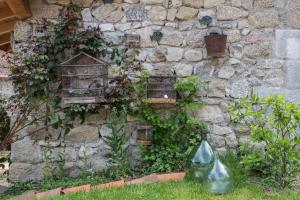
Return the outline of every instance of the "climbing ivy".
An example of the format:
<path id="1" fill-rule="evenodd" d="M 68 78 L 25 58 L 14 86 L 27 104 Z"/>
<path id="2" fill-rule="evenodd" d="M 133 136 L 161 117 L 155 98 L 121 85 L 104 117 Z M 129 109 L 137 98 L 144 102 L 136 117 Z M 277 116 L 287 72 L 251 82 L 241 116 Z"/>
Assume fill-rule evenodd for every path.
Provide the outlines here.
<path id="1" fill-rule="evenodd" d="M 3 149 L 13 141 L 22 137 L 17 138 L 17 133 L 28 126 L 39 124 L 47 133 L 48 127 L 63 128 L 66 134 L 72 128 L 72 124 L 76 117 L 80 117 L 81 121 L 84 121 L 86 114 L 91 113 L 99 112 L 103 106 L 116 107 L 120 107 L 124 104 L 129 104 L 132 88 L 131 79 L 128 72 L 135 72 L 141 69 L 139 62 L 133 59 L 129 59 L 126 53 L 127 49 L 119 49 L 110 42 L 105 41 L 100 28 L 89 27 L 83 30 L 80 9 L 76 6 L 71 4 L 62 11 L 59 21 L 55 22 L 45 20 L 40 23 L 37 30 L 38 34 L 32 35 L 25 44 L 20 47 L 20 51 L 17 54 L 18 61 L 12 64 L 12 72 L 11 79 L 13 83 L 15 94 L 2 104 L 9 113 L 16 113 L 10 129 L 0 144 L 0 149 Z M 115 78 L 111 79 L 111 87 L 107 89 L 106 94 L 109 101 L 104 105 L 99 104 L 95 105 L 84 105 L 76 104 L 66 107 L 61 105 L 61 80 L 59 64 L 66 59 L 75 55 L 81 50 L 95 57 L 102 57 L 110 60 L 111 64 L 117 66 L 118 70 Z"/>
<path id="2" fill-rule="evenodd" d="M 199 77 L 195 76 L 192 76 L 183 78 L 176 82 L 174 86 L 179 93 L 183 87 L 186 92 L 184 98 L 178 99 L 174 106 L 169 108 L 169 113 L 159 113 L 159 107 L 149 104 L 144 101 L 141 102 L 139 113 L 140 118 L 148 124 L 152 126 L 153 132 L 152 145 L 146 148 L 142 146 L 141 149 L 141 154 L 143 162 L 143 166 L 141 167 L 146 173 L 157 172 L 165 172 L 180 171 L 184 169 L 187 163 L 187 159 L 194 148 L 199 142 L 202 136 L 206 135 L 206 125 L 200 120 L 193 116 L 193 110 L 201 108 L 202 104 L 201 100 L 196 100 L 194 97 L 201 84 Z"/>

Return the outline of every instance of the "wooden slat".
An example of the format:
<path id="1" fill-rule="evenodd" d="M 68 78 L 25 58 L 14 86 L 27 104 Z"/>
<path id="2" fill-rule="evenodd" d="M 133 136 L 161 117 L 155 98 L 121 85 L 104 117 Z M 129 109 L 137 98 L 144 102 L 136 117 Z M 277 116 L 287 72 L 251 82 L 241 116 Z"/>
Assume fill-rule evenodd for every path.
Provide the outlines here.
<path id="1" fill-rule="evenodd" d="M 13 13 L 7 5 L 5 6 L 7 7 L 3 7 L 1 8 L 0 6 L 0 19 L 11 16 L 15 15 Z"/>
<path id="2" fill-rule="evenodd" d="M 0 18 L 0 23 L 5 22 L 12 21 L 16 21 L 19 19 L 14 15 L 10 15 L 12 16 L 3 17 L 5 18 Z"/>
<path id="3" fill-rule="evenodd" d="M 7 33 L 0 36 L 0 46 L 4 45 L 8 43 L 10 43 L 10 33 Z"/>
<path id="4" fill-rule="evenodd" d="M 7 6 L 7 4 L 2 0 L 0 0 L 0 8 L 3 8 Z"/>
<path id="5" fill-rule="evenodd" d="M 146 103 L 153 104 L 176 104 L 176 99 L 172 99 L 158 98 L 148 98 L 144 100 Z"/>
<path id="6" fill-rule="evenodd" d="M 7 52 L 11 52 L 10 42 L 9 44 L 8 42 L 8 44 L 0 46 L 0 49 Z"/>
<path id="7" fill-rule="evenodd" d="M 26 7 L 23 1 L 24 0 L 5 0 L 5 1 L 14 14 L 20 19 L 25 19 L 31 16 L 31 14 L 27 8 L 26 10 Z"/>
<path id="8" fill-rule="evenodd" d="M 13 21 L 0 22 L 0 35 L 1 35 L 11 32 L 11 29 L 12 31 L 16 22 L 15 20 L 11 20 Z"/>

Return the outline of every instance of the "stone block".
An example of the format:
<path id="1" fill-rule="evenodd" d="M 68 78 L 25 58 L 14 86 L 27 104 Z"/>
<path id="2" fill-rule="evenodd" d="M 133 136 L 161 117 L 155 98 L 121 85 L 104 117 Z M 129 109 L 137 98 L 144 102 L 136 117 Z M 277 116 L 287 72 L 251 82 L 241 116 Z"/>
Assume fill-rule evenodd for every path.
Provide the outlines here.
<path id="1" fill-rule="evenodd" d="M 217 135 L 223 136 L 233 134 L 233 132 L 230 127 L 225 127 L 219 126 L 214 124 L 211 129 L 211 133 Z"/>
<path id="2" fill-rule="evenodd" d="M 241 59 L 243 55 L 243 46 L 238 44 L 236 45 L 232 45 L 229 47 L 230 57 L 237 58 L 237 59 Z"/>
<path id="3" fill-rule="evenodd" d="M 122 44 L 123 40 L 122 42 L 122 36 L 124 36 L 124 34 L 120 32 L 104 32 L 103 34 L 103 38 L 108 42 L 112 42 L 113 44 L 118 45 Z"/>
<path id="4" fill-rule="evenodd" d="M 145 7 L 144 5 L 136 5 L 129 7 L 129 8 L 126 12 L 126 20 L 129 22 L 144 21 L 147 17 Z"/>
<path id="5" fill-rule="evenodd" d="M 198 10 L 196 9 L 184 6 L 182 7 L 180 7 L 176 15 L 176 18 L 180 20 L 188 20 L 193 18 L 197 16 L 198 12 Z"/>
<path id="6" fill-rule="evenodd" d="M 67 135 L 66 137 L 66 141 L 69 141 L 77 143 L 97 143 L 98 140 L 99 142 L 99 132 L 98 127 L 94 126 L 83 125 L 72 129 L 71 130 Z"/>
<path id="7" fill-rule="evenodd" d="M 22 182 L 34 181 L 38 181 L 42 180 L 43 176 L 42 164 L 36 165 L 29 164 L 27 163 L 23 163 L 13 162 L 10 166 L 8 179 L 12 182 Z"/>
<path id="8" fill-rule="evenodd" d="M 177 31 L 172 28 L 169 28 L 167 27 L 162 29 L 163 36 L 161 40 L 160 39 L 159 44 L 173 46 L 180 46 L 183 42 L 183 36 L 181 32 Z"/>
<path id="9" fill-rule="evenodd" d="M 170 21 L 174 21 L 176 16 L 177 10 L 178 9 L 171 8 L 173 9 L 168 9 L 167 14 L 167 20 Z"/>
<path id="10" fill-rule="evenodd" d="M 202 108 L 203 109 L 198 110 L 197 115 L 198 118 L 202 120 L 207 122 L 220 123 L 224 122 L 224 118 L 222 110 L 221 111 L 220 107 L 212 105 L 207 105 Z"/>
<path id="11" fill-rule="evenodd" d="M 246 80 L 237 80 L 233 82 L 229 88 L 227 88 L 226 95 L 235 98 L 241 98 L 250 95 L 250 86 L 248 81 Z"/>
<path id="12" fill-rule="evenodd" d="M 81 11 L 82 19 L 84 22 L 92 22 L 93 21 L 93 17 L 92 17 L 90 8 L 85 8 Z"/>
<path id="13" fill-rule="evenodd" d="M 246 28 L 242 30 L 241 33 L 243 36 L 249 35 L 248 34 L 252 31 L 250 29 Z"/>
<path id="14" fill-rule="evenodd" d="M 79 6 L 80 7 L 91 7 L 91 6 L 93 2 L 93 0 L 72 0 L 72 3 Z"/>
<path id="15" fill-rule="evenodd" d="M 220 20 L 235 20 L 240 18 L 244 18 L 248 16 L 248 12 L 247 12 L 242 9 L 240 9 L 235 7 L 227 6 L 218 6 L 217 9 L 217 19 Z"/>
<path id="16" fill-rule="evenodd" d="M 235 148 L 238 146 L 238 141 L 236 136 L 233 132 L 230 134 L 226 135 L 225 139 L 226 147 Z"/>
<path id="17" fill-rule="evenodd" d="M 208 95 L 209 97 L 224 98 L 225 96 L 225 84 L 224 80 L 212 80 L 214 81 L 210 81 L 208 85 Z"/>
<path id="18" fill-rule="evenodd" d="M 26 22 L 20 21 L 19 21 L 15 24 L 14 31 L 14 35 L 13 33 L 14 39 L 14 40 L 18 42 L 23 41 L 25 41 L 29 39 L 31 35 L 32 31 L 32 28 L 30 24 Z"/>
<path id="19" fill-rule="evenodd" d="M 165 62 L 166 60 L 167 49 L 163 47 L 158 47 L 154 49 L 152 49 L 152 50 L 149 54 L 147 60 L 149 62 L 155 62 L 153 63 L 161 62 Z"/>
<path id="20" fill-rule="evenodd" d="M 150 5 L 159 4 L 163 4 L 165 0 L 140 0 L 141 3 L 148 5 L 149 4 Z"/>
<path id="21" fill-rule="evenodd" d="M 232 77 L 234 75 L 235 71 L 233 67 L 231 66 L 225 66 L 223 67 L 219 70 L 218 75 L 219 78 L 228 79 Z"/>
<path id="22" fill-rule="evenodd" d="M 300 8 L 300 1 L 296 0 L 288 0 L 287 5 L 287 22 L 288 26 L 292 27 L 293 28 L 300 28 L 300 14 L 299 16 Z"/>
<path id="23" fill-rule="evenodd" d="M 273 30 L 271 31 L 267 31 L 263 30 L 265 31 L 252 31 L 251 34 L 248 35 L 245 40 L 248 43 L 255 43 L 261 41 L 272 41 L 274 40 L 274 36 L 272 35 L 274 35 Z"/>
<path id="24" fill-rule="evenodd" d="M 90 147 L 85 145 L 81 145 L 78 151 L 78 158 L 80 159 L 84 159 L 85 157 L 89 158 L 93 155 L 96 154 L 98 149 L 96 148 Z"/>
<path id="25" fill-rule="evenodd" d="M 225 30 L 224 32 L 227 36 L 227 41 L 231 43 L 237 42 L 240 41 L 241 37 L 241 34 L 239 30 Z"/>
<path id="26" fill-rule="evenodd" d="M 173 62 L 180 61 L 182 59 L 183 55 L 183 50 L 182 48 L 172 47 L 168 47 L 167 50 L 167 55 L 166 57 L 167 61 Z"/>
<path id="27" fill-rule="evenodd" d="M 266 8 L 270 8 L 274 6 L 274 0 L 254 0 L 254 4 L 253 5 L 255 9 Z"/>
<path id="28" fill-rule="evenodd" d="M 274 69 L 272 70 L 267 72 L 263 80 L 263 81 L 268 84 L 266 85 L 277 87 L 283 86 L 285 82 L 285 73 L 280 69 Z M 294 78 L 293 80 L 295 80 Z M 290 81 L 289 79 L 288 81 Z"/>
<path id="29" fill-rule="evenodd" d="M 86 116 L 85 122 L 84 123 L 88 125 L 98 125 L 102 124 L 106 121 L 107 117 L 107 110 L 104 110 L 104 109 L 100 112 L 102 113 L 93 114 L 89 114 L 91 115 Z"/>
<path id="30" fill-rule="evenodd" d="M 150 10 L 148 12 L 148 16 L 150 20 L 155 21 L 162 21 L 166 19 L 167 17 L 167 11 L 164 7 L 160 6 L 152 6 Z"/>
<path id="31" fill-rule="evenodd" d="M 258 57 L 266 57 L 270 54 L 271 50 L 271 43 L 269 42 L 264 42 L 266 41 L 258 43 L 247 45 L 244 48 L 244 55 L 250 58 L 252 58 L 256 59 Z"/>
<path id="32" fill-rule="evenodd" d="M 42 20 L 43 18 L 50 19 L 57 19 L 59 15 L 62 8 L 61 6 L 57 5 L 49 5 L 44 3 L 43 0 L 31 0 L 30 4 L 30 8 L 32 15 L 33 18 L 35 19 Z"/>
<path id="33" fill-rule="evenodd" d="M 207 25 L 202 25 L 200 24 L 198 19 L 192 19 L 194 20 L 183 21 L 179 22 L 179 30 L 181 31 L 185 31 L 195 29 L 199 29 L 207 27 L 205 26 Z"/>
<path id="34" fill-rule="evenodd" d="M 214 148 L 218 148 L 225 147 L 226 142 L 225 141 L 225 137 L 223 136 L 216 135 L 212 134 L 208 134 L 208 141 L 211 143 Z"/>
<path id="35" fill-rule="evenodd" d="M 112 129 L 107 126 L 109 125 L 102 125 L 100 129 L 100 133 L 101 137 L 107 137 L 111 135 L 112 131 Z"/>
<path id="36" fill-rule="evenodd" d="M 125 14 L 123 11 L 121 6 L 118 6 L 118 4 L 104 4 L 96 8 L 92 11 L 92 15 L 93 15 L 97 21 L 107 23 L 114 23 L 118 22 L 123 18 Z"/>
<path id="37" fill-rule="evenodd" d="M 179 77 L 180 76 L 189 76 L 193 74 L 194 70 L 194 66 L 190 64 L 179 63 L 177 64 L 173 67 L 173 69 Z"/>
<path id="38" fill-rule="evenodd" d="M 35 142 L 28 137 L 26 137 L 23 139 L 12 143 L 11 148 L 11 155 L 10 159 L 12 162 L 29 163 L 41 163 L 42 161 L 42 152 L 40 146 Z"/>
<path id="39" fill-rule="evenodd" d="M 157 42 L 155 41 L 151 41 L 150 37 L 153 33 L 153 29 L 150 27 L 146 27 L 139 29 L 135 32 L 141 36 L 141 47 L 153 47 L 157 46 Z M 162 39 L 163 40 L 164 36 Z M 168 41 L 167 39 L 166 41 Z"/>
<path id="40" fill-rule="evenodd" d="M 124 23 L 120 24 L 116 24 L 114 25 L 116 30 L 123 32 L 129 30 L 131 27 L 131 23 Z"/>
<path id="41" fill-rule="evenodd" d="M 94 171 L 99 172 L 100 172 L 107 169 L 108 168 L 107 163 L 107 159 L 103 158 L 95 158 L 91 160 L 91 167 Z"/>
<path id="42" fill-rule="evenodd" d="M 184 38 L 184 44 L 191 48 L 196 48 L 203 47 L 205 46 L 204 41 L 204 36 L 208 35 L 206 30 L 191 30 L 190 32 L 189 30 Z"/>
<path id="43" fill-rule="evenodd" d="M 188 49 L 184 54 L 184 58 L 188 61 L 192 62 L 196 62 L 202 60 L 202 49 Z"/>
<path id="44" fill-rule="evenodd" d="M 291 89 L 300 89 L 300 83 L 299 79 L 300 69 L 300 61 L 294 60 L 289 60 L 291 61 L 287 61 L 287 73 L 286 77 L 287 83 L 287 87 Z"/>
<path id="45" fill-rule="evenodd" d="M 105 32 L 109 32 L 114 31 L 114 26 L 115 25 L 106 23 L 104 24 L 99 24 L 99 29 L 100 27 L 101 31 Z"/>
<path id="46" fill-rule="evenodd" d="M 231 5 L 235 7 L 241 7 L 242 5 L 242 0 L 231 0 Z"/>
<path id="47" fill-rule="evenodd" d="M 250 25 L 249 24 L 248 19 L 245 19 L 238 21 L 238 29 L 240 29 L 249 28 Z"/>
<path id="48" fill-rule="evenodd" d="M 204 8 L 212 8 L 220 5 L 225 3 L 225 0 L 204 0 Z"/>
<path id="49" fill-rule="evenodd" d="M 253 7 L 253 0 L 242 0 L 242 8 L 246 9 L 247 10 L 251 10 Z"/>
<path id="50" fill-rule="evenodd" d="M 186 7 L 200 8 L 204 6 L 204 0 L 183 0 L 183 5 L 188 6 Z"/>
<path id="51" fill-rule="evenodd" d="M 271 10 L 267 11 L 262 11 L 256 12 L 250 15 L 249 17 L 249 21 L 252 26 L 256 28 L 272 28 L 276 27 L 279 23 L 279 19 L 278 14 L 275 10 Z"/>
<path id="52" fill-rule="evenodd" d="M 276 45 L 275 49 L 276 55 L 278 58 L 297 59 L 300 59 L 300 30 L 276 30 Z"/>

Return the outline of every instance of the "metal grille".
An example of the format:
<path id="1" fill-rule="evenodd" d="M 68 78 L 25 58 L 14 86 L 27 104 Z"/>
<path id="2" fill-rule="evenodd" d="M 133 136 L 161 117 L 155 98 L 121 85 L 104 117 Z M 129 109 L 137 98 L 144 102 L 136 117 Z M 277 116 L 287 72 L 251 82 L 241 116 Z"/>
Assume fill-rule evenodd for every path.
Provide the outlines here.
<path id="1" fill-rule="evenodd" d="M 177 97 L 177 93 L 173 86 L 175 82 L 175 77 L 165 76 L 153 76 L 149 77 L 147 85 L 147 98 L 149 99 L 153 98 L 160 99 L 176 99 Z"/>
<path id="2" fill-rule="evenodd" d="M 92 103 L 95 101 L 94 103 L 100 99 L 104 99 L 105 95 L 105 88 L 107 87 L 108 67 L 106 63 L 100 60 L 98 60 L 84 53 L 83 54 L 72 59 L 62 64 L 62 86 L 63 90 L 62 94 L 63 98 L 68 99 L 68 103 Z M 87 99 L 92 98 L 89 100 Z"/>

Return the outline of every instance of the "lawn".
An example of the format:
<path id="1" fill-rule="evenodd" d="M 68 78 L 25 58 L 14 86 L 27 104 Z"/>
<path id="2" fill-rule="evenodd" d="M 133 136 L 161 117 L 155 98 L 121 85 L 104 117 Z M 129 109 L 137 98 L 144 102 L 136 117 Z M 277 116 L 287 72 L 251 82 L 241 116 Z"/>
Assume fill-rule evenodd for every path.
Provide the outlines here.
<path id="1" fill-rule="evenodd" d="M 128 186 L 121 188 L 105 190 L 94 190 L 90 192 L 84 192 L 76 193 L 58 197 L 47 199 L 48 200 L 300 200 L 300 191 L 295 191 L 275 192 L 265 191 L 259 187 L 252 184 L 244 184 L 238 188 L 229 193 L 225 195 L 213 195 L 208 193 L 202 185 L 198 183 L 188 182 L 166 182 L 164 183 L 156 183 L 144 185 L 140 185 Z"/>

